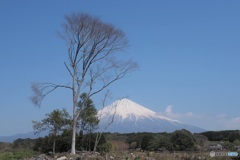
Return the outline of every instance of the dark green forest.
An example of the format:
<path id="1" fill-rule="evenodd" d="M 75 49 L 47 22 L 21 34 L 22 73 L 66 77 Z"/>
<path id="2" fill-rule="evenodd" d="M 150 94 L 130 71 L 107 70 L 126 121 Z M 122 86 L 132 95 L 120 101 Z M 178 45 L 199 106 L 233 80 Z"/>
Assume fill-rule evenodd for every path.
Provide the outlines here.
<path id="1" fill-rule="evenodd" d="M 184 129 L 169 133 L 165 132 L 159 133 L 128 133 L 124 134 L 116 133 L 102 133 L 98 144 L 96 150 L 99 154 L 104 154 L 112 152 L 125 151 L 134 151 L 162 153 L 171 152 L 184 152 L 188 152 L 201 153 L 201 151 L 206 151 L 208 152 L 212 150 L 214 145 L 221 146 L 221 150 L 232 151 L 238 151 L 240 144 L 240 130 L 213 131 L 209 131 L 201 133 L 192 133 Z M 56 148 L 55 149 L 56 153 L 69 153 L 71 148 L 71 130 L 65 130 L 59 135 L 55 136 L 52 134 L 41 138 L 33 139 L 18 139 L 11 143 L 6 143 L 0 142 L 0 159 L 9 159 L 9 157 L 14 157 L 16 159 L 21 159 L 42 153 L 50 155 L 54 153 L 52 152 L 53 144 L 54 139 L 56 143 Z M 77 151 L 93 151 L 95 143 L 96 137 L 100 135 L 100 133 L 85 133 L 87 134 L 78 133 L 77 138 L 76 147 Z"/>
<path id="2" fill-rule="evenodd" d="M 227 130 L 223 131 L 212 131 L 204 132 L 201 134 L 207 137 L 209 141 L 226 141 L 233 142 L 237 140 L 240 140 L 240 131 L 238 130 Z"/>
<path id="3" fill-rule="evenodd" d="M 113 141 L 121 142 L 127 144 L 129 150 L 157 151 L 195 151 L 199 150 L 201 146 L 203 146 L 204 142 L 213 142 L 220 141 L 230 143 L 234 146 L 240 145 L 240 130 L 213 131 L 209 131 L 197 134 L 194 134 L 184 129 L 169 133 L 165 132 L 161 133 L 128 133 L 124 134 L 114 133 L 103 133 L 98 145 L 97 150 L 99 152 L 108 152 L 115 147 L 110 143 Z M 53 137 L 50 133 L 49 135 L 41 138 L 35 139 L 17 139 L 12 143 L 7 145 L 7 143 L 0 143 L 0 150 L 2 151 L 8 149 L 26 149 L 35 151 L 41 153 L 48 153 L 52 151 Z M 98 133 L 90 133 L 85 135 L 77 134 L 77 145 L 76 147 L 79 152 L 83 150 L 88 151 L 92 151 L 93 149 L 97 134 Z M 71 147 L 71 131 L 66 130 L 56 137 L 56 152 L 68 152 Z"/>

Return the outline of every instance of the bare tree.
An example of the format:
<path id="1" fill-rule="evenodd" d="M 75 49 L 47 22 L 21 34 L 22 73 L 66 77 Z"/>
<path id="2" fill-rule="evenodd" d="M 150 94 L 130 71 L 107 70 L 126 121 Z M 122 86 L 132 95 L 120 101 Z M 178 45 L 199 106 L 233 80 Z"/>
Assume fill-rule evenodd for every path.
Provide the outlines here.
<path id="1" fill-rule="evenodd" d="M 137 64 L 131 60 L 120 60 L 122 52 L 128 45 L 128 41 L 123 32 L 110 24 L 103 23 L 100 19 L 84 14 L 74 14 L 65 17 L 66 21 L 63 25 L 63 32 L 60 33 L 61 37 L 66 41 L 68 48 L 68 62 L 63 62 L 69 74 L 71 81 L 71 85 L 62 85 L 51 83 L 36 83 L 32 84 L 32 89 L 34 93 L 32 97 L 32 102 L 36 105 L 40 106 L 43 99 L 50 93 L 58 88 L 63 88 L 70 89 L 72 93 L 73 109 L 73 126 L 71 154 L 75 154 L 76 134 L 76 128 L 79 115 L 82 109 L 78 110 L 77 107 L 80 95 L 85 92 L 87 93 L 86 100 L 102 91 L 114 82 L 125 77 L 126 74 L 132 72 L 137 68 Z"/>
<path id="2" fill-rule="evenodd" d="M 109 116 L 109 120 L 102 130 L 102 131 L 96 133 L 96 137 L 94 145 L 94 149 L 93 151 L 95 152 L 97 148 L 99 142 L 102 136 L 103 132 L 105 132 L 110 126 L 114 121 L 114 118 L 116 113 L 116 109 L 117 103 L 114 103 L 112 109 L 114 109 L 113 114 L 110 118 Z M 107 106 L 105 104 L 109 91 L 107 91 L 102 102 L 102 109 Z M 98 115 L 100 117 L 98 117 L 101 122 L 103 114 L 103 113 L 100 112 Z M 111 111 L 113 110 L 109 110 L 109 113 L 113 112 Z M 104 114 L 106 114 L 105 112 Z"/>

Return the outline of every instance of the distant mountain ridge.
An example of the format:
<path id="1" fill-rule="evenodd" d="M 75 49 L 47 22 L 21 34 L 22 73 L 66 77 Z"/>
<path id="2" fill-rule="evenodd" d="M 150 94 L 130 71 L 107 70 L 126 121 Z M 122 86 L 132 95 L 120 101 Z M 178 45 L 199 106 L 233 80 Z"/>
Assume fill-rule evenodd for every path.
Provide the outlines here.
<path id="1" fill-rule="evenodd" d="M 23 139 L 29 138 L 31 139 L 35 139 L 37 138 L 46 136 L 48 134 L 47 132 L 43 132 L 38 135 L 39 134 L 34 134 L 33 130 L 32 132 L 25 133 L 19 134 L 8 136 L 0 136 L 0 142 L 7 142 L 11 143 L 15 140 L 20 138 Z"/>
<path id="2" fill-rule="evenodd" d="M 176 130 L 182 129 L 186 129 L 190 131 L 191 132 L 200 132 L 207 131 L 203 129 L 198 127 L 185 124 L 177 120 L 174 120 L 157 113 L 134 102 L 128 99 L 123 99 L 121 100 L 115 101 L 114 103 L 109 106 L 105 107 L 101 110 L 98 111 L 98 115 L 100 119 L 100 123 L 99 125 L 100 130 L 103 130 L 107 132 L 129 133 L 134 132 L 172 132 Z M 113 123 L 105 130 L 104 129 L 113 119 Z"/>

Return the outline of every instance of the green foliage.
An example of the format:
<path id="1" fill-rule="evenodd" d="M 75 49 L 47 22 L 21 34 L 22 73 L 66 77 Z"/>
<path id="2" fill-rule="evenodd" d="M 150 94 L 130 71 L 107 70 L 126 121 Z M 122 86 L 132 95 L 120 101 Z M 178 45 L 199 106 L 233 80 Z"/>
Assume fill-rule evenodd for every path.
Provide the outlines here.
<path id="1" fill-rule="evenodd" d="M 129 145 L 129 149 L 136 149 L 137 147 L 137 142 L 131 142 Z"/>
<path id="2" fill-rule="evenodd" d="M 50 130 L 51 136 L 49 137 L 53 138 L 46 141 L 44 141 L 44 143 L 48 143 L 48 142 L 52 141 L 52 145 L 47 144 L 50 146 L 52 146 L 52 150 L 54 154 L 55 153 L 56 139 L 58 134 L 65 129 L 70 125 L 72 121 L 66 109 L 58 110 L 57 108 L 55 111 L 54 109 L 51 113 L 47 114 L 46 113 L 46 118 L 39 122 L 37 121 L 33 121 L 33 129 L 34 129 L 36 133 L 38 133 L 45 130 Z"/>
<path id="3" fill-rule="evenodd" d="M 81 142 L 80 138 L 82 138 L 78 136 L 77 139 L 77 147 L 75 147 L 79 150 L 84 150 L 93 151 L 94 149 L 95 142 L 97 134 L 98 133 L 87 133 L 89 134 L 85 134 L 83 137 L 82 145 Z M 102 135 L 99 141 L 99 142 L 98 146 L 104 144 L 108 142 L 106 140 L 104 136 L 105 135 Z M 98 148 L 97 146 L 97 151 L 98 149 Z"/>
<path id="4" fill-rule="evenodd" d="M 111 143 L 102 143 L 104 144 L 99 144 L 97 148 L 97 151 L 101 153 L 107 153 L 111 151 L 112 150 L 112 146 Z"/>
<path id="5" fill-rule="evenodd" d="M 154 137 L 152 135 L 148 134 L 147 134 L 143 136 L 141 144 L 141 148 L 144 150 L 146 150 L 149 145 L 150 145 L 150 141 L 154 139 Z"/>
<path id="6" fill-rule="evenodd" d="M 148 134 L 150 137 L 151 133 L 131 133 L 127 135 L 126 143 L 127 142 L 129 144 L 134 143 L 137 145 L 133 145 L 137 148 L 130 148 L 133 149 L 139 148 L 143 147 L 140 145 L 144 145 L 143 146 L 147 144 L 144 144 L 148 142 L 143 142 L 148 138 Z M 142 143 L 143 138 L 144 136 L 145 138 L 145 139 Z"/>
<path id="7" fill-rule="evenodd" d="M 33 149 L 34 145 L 35 145 L 36 141 L 35 139 L 29 139 L 31 138 L 24 139 L 18 138 L 20 139 L 15 140 L 12 145 L 12 148 L 15 149 L 24 149 L 22 148 L 27 149 L 31 149 L 29 150 Z"/>
<path id="8" fill-rule="evenodd" d="M 238 139 L 239 141 L 240 139 L 240 131 L 238 130 L 227 130 L 223 131 L 213 131 L 203 132 L 202 134 L 208 138 L 210 142 L 211 141 L 228 141 L 233 142 Z"/>
<path id="9" fill-rule="evenodd" d="M 140 148 L 147 151 L 164 151 L 166 150 L 171 151 L 176 150 L 174 151 L 179 151 L 196 150 L 197 143 L 195 140 L 196 135 L 193 134 L 186 130 L 179 130 L 172 133 L 132 133 L 128 134 L 108 133 L 103 133 L 98 146 L 97 151 L 107 152 L 107 140 L 127 142 L 129 145 L 129 149 L 136 149 Z M 76 150 L 84 150 L 93 151 L 97 133 L 89 133 L 81 136 L 77 133 L 76 142 Z M 71 130 L 65 130 L 62 134 L 56 137 L 56 152 L 66 152 L 70 150 L 71 146 Z M 40 138 L 36 141 L 35 150 L 41 152 L 47 153 L 51 151 L 51 148 L 53 141 L 50 135 L 44 138 Z M 239 140 L 235 140 L 234 143 L 229 142 L 224 142 L 224 147 L 230 149 L 239 144 Z M 207 138 L 203 137 L 205 139 Z"/>
<path id="10" fill-rule="evenodd" d="M 66 109 L 62 109 L 62 110 L 55 109 L 50 113 L 46 114 L 44 119 L 39 122 L 37 121 L 32 121 L 33 125 L 33 130 L 34 128 L 35 133 L 38 133 L 42 131 L 49 130 L 51 131 L 49 132 L 55 135 L 56 135 L 61 131 L 65 129 L 67 125 L 70 125 L 71 123 L 70 117 Z"/>
<path id="11" fill-rule="evenodd" d="M 160 151 L 168 150 L 172 150 L 173 149 L 173 145 L 170 140 L 170 137 L 169 136 L 165 136 L 161 135 L 162 136 L 159 136 L 157 143 L 158 143 L 158 147 L 157 150 L 162 150 Z"/>
<path id="12" fill-rule="evenodd" d="M 132 133 L 128 134 L 108 133 L 103 133 L 96 151 L 103 153 L 106 153 L 112 151 L 112 145 L 108 142 L 109 140 L 113 141 L 115 140 L 119 142 L 127 142 L 129 145 L 129 149 L 134 149 L 141 148 L 146 151 L 166 151 L 164 150 L 173 151 L 180 151 L 195 150 L 196 143 L 193 137 L 197 137 L 186 130 L 179 130 L 172 133 Z M 10 159 L 17 159 L 23 157 L 31 156 L 35 152 L 28 152 L 32 147 L 34 151 L 42 153 L 48 153 L 52 151 L 52 146 L 54 139 L 52 134 L 50 134 L 43 138 L 39 138 L 34 140 L 30 139 L 18 139 L 11 144 L 4 143 L 0 143 L 3 153 L 0 152 L 0 160 Z M 71 142 L 72 130 L 65 130 L 55 137 L 56 148 L 56 152 L 68 152 L 71 148 Z M 76 141 L 77 146 L 76 147 L 77 150 L 84 150 L 93 151 L 96 137 L 97 133 L 90 133 L 83 135 L 83 137 L 77 134 Z M 224 141 L 223 146 L 226 149 L 231 150 L 235 150 L 235 146 L 240 144 L 240 140 L 236 140 L 232 143 L 228 141 Z M 20 148 L 27 149 L 24 151 Z"/>
<path id="13" fill-rule="evenodd" d="M 33 151 L 31 150 L 18 150 L 20 151 L 9 152 L 11 151 L 7 152 L 3 152 L 1 153 L 0 151 L 0 160 L 18 160 L 27 158 L 32 157 L 37 154 Z"/>
<path id="14" fill-rule="evenodd" d="M 131 150 L 132 149 L 141 148 L 144 150 L 152 151 L 163 150 L 172 150 L 172 143 L 170 140 L 170 134 L 168 133 L 132 133 L 126 135 L 127 137 L 126 141 L 129 145 Z"/>
<path id="15" fill-rule="evenodd" d="M 88 98 L 86 93 L 84 93 L 80 96 L 80 100 L 78 104 L 78 109 L 81 110 L 80 113 L 78 120 L 79 122 L 78 124 L 81 131 L 84 132 L 84 131 L 88 133 L 91 132 L 97 128 L 99 121 L 99 120 L 97 116 L 97 110 L 94 105 L 92 100 L 89 98 Z"/>
<path id="16" fill-rule="evenodd" d="M 97 110 L 94 105 L 92 100 L 88 97 L 86 93 L 82 93 L 84 94 L 81 94 L 79 103 L 78 104 L 78 112 L 80 113 L 78 119 L 78 127 L 80 130 L 78 139 L 80 143 L 76 144 L 76 147 L 80 148 L 80 150 L 83 150 L 84 148 L 84 144 L 82 143 L 86 143 L 86 139 L 84 138 L 87 138 L 88 143 L 96 143 L 94 142 L 89 142 L 92 141 L 90 136 L 84 136 L 84 134 L 89 134 L 96 130 L 98 126 L 99 120 L 97 116 Z M 91 150 L 89 146 L 88 150 Z"/>
<path id="17" fill-rule="evenodd" d="M 169 136 L 164 135 L 166 136 L 164 136 L 159 134 L 155 134 L 154 136 L 152 135 L 147 143 L 147 144 L 146 148 L 141 148 L 148 151 L 159 151 L 172 150 L 173 146 L 171 145 L 173 145 L 170 140 Z"/>
<path id="18" fill-rule="evenodd" d="M 68 152 L 71 148 L 71 141 L 72 131 L 70 130 L 65 130 L 62 134 L 55 137 L 56 148 L 55 149 L 56 152 Z M 96 137 L 96 133 L 91 133 L 84 135 L 83 140 L 83 141 L 81 140 L 79 135 L 77 135 L 76 140 L 76 149 L 79 150 L 86 150 L 93 151 Z M 53 138 L 50 135 L 43 138 L 38 138 L 33 149 L 38 152 L 44 153 L 48 153 L 52 151 Z M 99 145 L 105 144 L 106 142 L 104 135 L 100 138 Z M 98 148 L 97 149 L 98 151 Z"/>
<path id="19" fill-rule="evenodd" d="M 174 151 L 175 150 L 181 151 L 186 150 L 193 150 L 194 148 L 194 141 L 193 137 L 191 133 L 185 130 L 178 130 L 174 132 L 173 132 L 171 137 L 170 140 L 172 143 Z"/>
<path id="20" fill-rule="evenodd" d="M 234 142 L 236 140 L 240 140 L 240 133 L 238 132 L 233 132 L 229 133 L 229 134 L 228 138 L 229 142 Z"/>
<path id="21" fill-rule="evenodd" d="M 56 145 L 58 149 L 57 151 L 60 152 L 66 152 L 70 150 L 71 146 L 72 130 L 64 130 L 62 134 L 61 135 L 57 137 L 56 141 Z"/>
<path id="22" fill-rule="evenodd" d="M 34 147 L 33 150 L 36 151 L 43 153 L 50 153 L 48 152 L 52 151 L 52 149 L 53 139 L 52 139 L 47 136 L 44 138 L 39 138 L 37 139 Z"/>
<path id="23" fill-rule="evenodd" d="M 157 149 L 159 145 L 157 141 L 155 140 L 157 139 L 152 138 L 147 144 L 146 148 L 144 150 L 150 151 L 154 151 L 157 150 Z"/>
<path id="24" fill-rule="evenodd" d="M 66 152 L 70 150 L 71 146 L 71 131 L 65 131 L 60 135 L 59 135 L 54 138 L 50 135 L 43 138 L 38 138 L 36 141 L 35 145 L 33 149 L 38 152 L 43 153 L 48 153 L 52 151 L 52 145 L 55 138 L 55 145 L 56 143 L 55 152 Z"/>

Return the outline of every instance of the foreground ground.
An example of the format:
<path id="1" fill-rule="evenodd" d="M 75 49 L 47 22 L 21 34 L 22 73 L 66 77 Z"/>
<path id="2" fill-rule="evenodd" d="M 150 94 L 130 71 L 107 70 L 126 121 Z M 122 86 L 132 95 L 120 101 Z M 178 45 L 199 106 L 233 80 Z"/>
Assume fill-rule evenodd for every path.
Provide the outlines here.
<path id="1" fill-rule="evenodd" d="M 82 152 L 75 155 L 71 155 L 67 153 L 60 153 L 53 155 L 39 154 L 41 155 L 32 155 L 32 157 L 24 158 L 22 158 L 16 157 L 16 154 L 12 153 L 12 156 L 10 155 L 4 157 L 0 155 L 0 159 L 3 160 L 21 160 L 19 159 L 28 160 L 209 160 L 207 159 L 214 160 L 227 160 L 236 159 L 234 160 L 240 159 L 240 157 L 236 157 L 220 156 L 210 157 L 210 152 L 163 152 L 159 153 L 153 152 L 139 152 L 133 151 L 135 152 L 126 151 L 122 151 L 124 152 L 114 152 L 106 154 L 102 154 L 95 152 L 96 153 L 88 152 Z"/>

